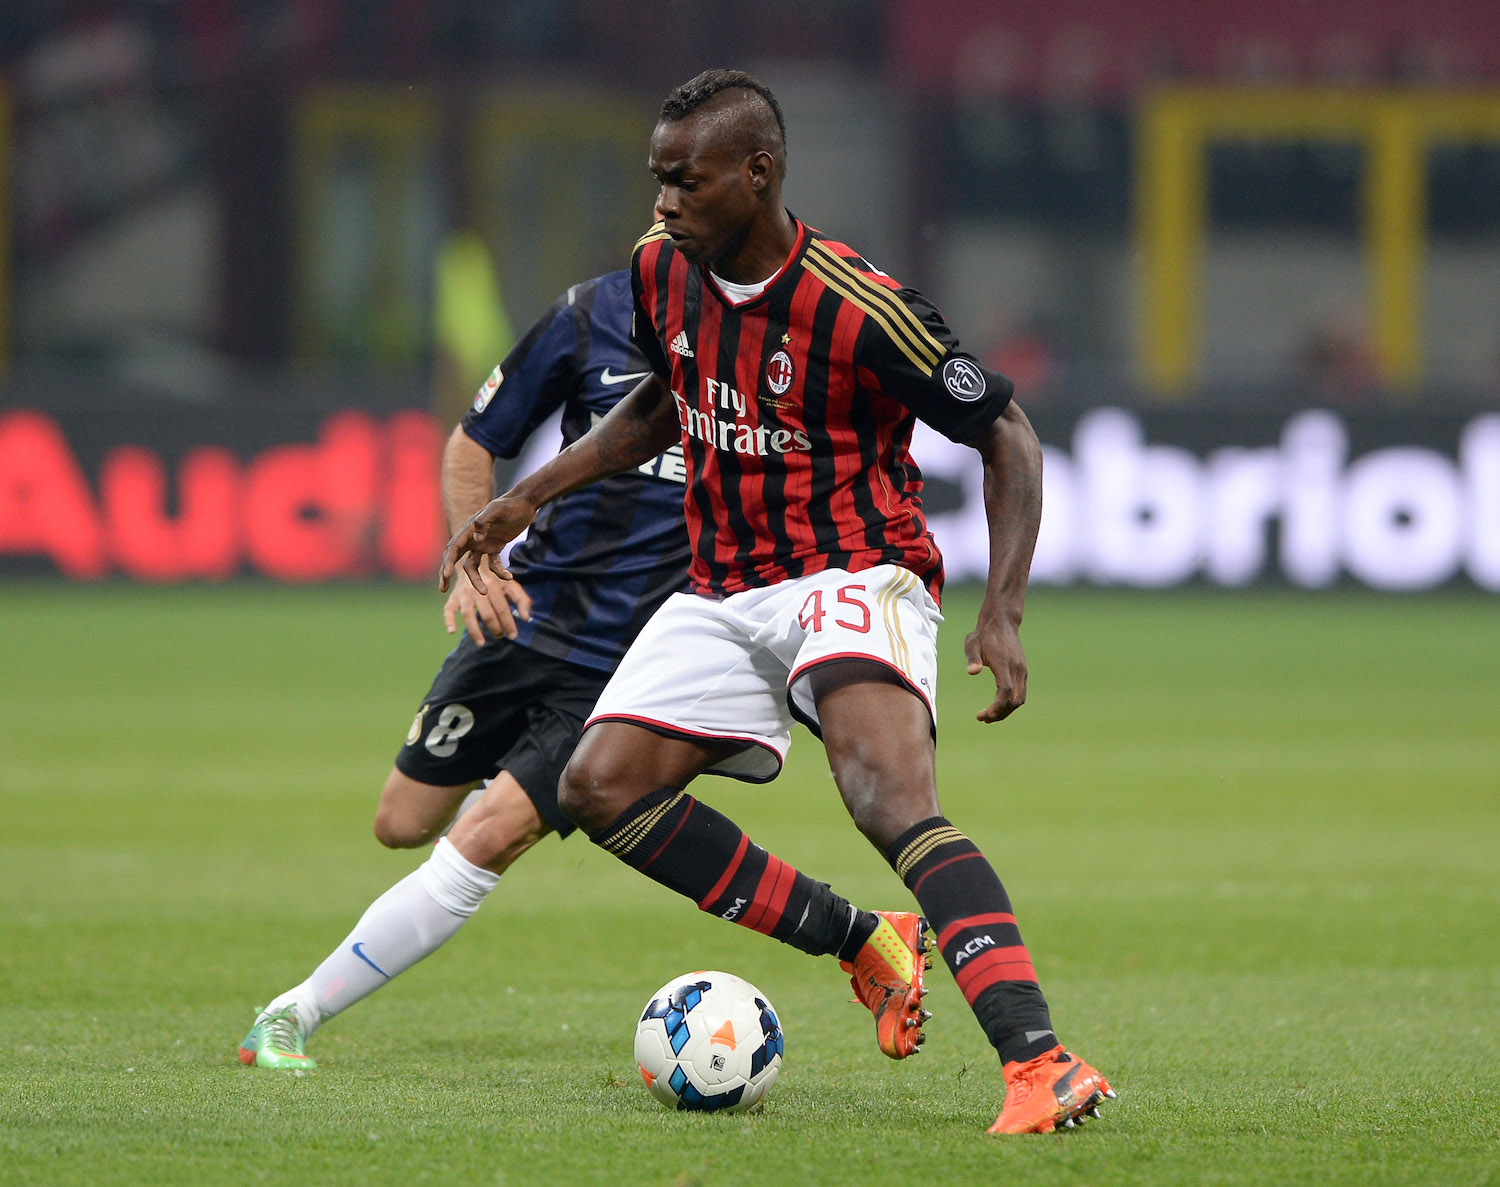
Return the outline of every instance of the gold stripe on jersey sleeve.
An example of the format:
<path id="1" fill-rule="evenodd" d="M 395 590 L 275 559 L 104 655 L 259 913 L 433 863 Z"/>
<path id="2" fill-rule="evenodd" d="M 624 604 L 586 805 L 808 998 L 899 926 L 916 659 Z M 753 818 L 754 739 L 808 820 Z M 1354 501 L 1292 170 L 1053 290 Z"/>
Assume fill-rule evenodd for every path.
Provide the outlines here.
<path id="1" fill-rule="evenodd" d="M 940 826 L 917 837 L 899 854 L 895 864 L 895 869 L 899 877 L 904 881 L 912 868 L 942 845 L 967 841 L 967 836 L 952 826 Z"/>
<path id="2" fill-rule="evenodd" d="M 910 653 L 900 624 L 897 602 L 914 587 L 917 579 L 909 570 L 903 570 L 890 581 L 876 597 L 888 634 L 893 658 L 903 673 L 911 675 Z"/>
<path id="3" fill-rule="evenodd" d="M 946 353 L 946 349 L 931 333 L 924 323 L 890 288 L 871 279 L 847 259 L 834 252 L 823 241 L 813 240 L 808 250 L 815 254 L 832 269 L 845 275 L 870 297 L 890 310 L 923 353 L 931 353 L 934 363 Z"/>
<path id="4" fill-rule="evenodd" d="M 917 316 L 889 289 L 869 279 L 845 259 L 830 251 L 825 245 L 815 242 L 810 248 L 828 267 L 847 277 L 867 298 L 881 305 L 889 311 L 896 325 L 921 355 L 929 356 L 933 366 L 947 352 Z"/>
<path id="5" fill-rule="evenodd" d="M 847 276 L 868 298 L 882 305 L 893 315 L 895 321 L 921 355 L 930 355 L 930 361 L 934 366 L 947 352 L 917 316 L 889 289 L 867 278 L 851 264 L 817 240 L 809 246 L 809 254 L 814 254 L 831 269 Z"/>
<path id="6" fill-rule="evenodd" d="M 663 224 L 657 223 L 635 243 L 632 254 L 650 242 L 669 238 Z"/>
<path id="7" fill-rule="evenodd" d="M 808 254 L 803 257 L 802 266 L 825 283 L 830 289 L 846 299 L 883 327 L 891 340 L 919 372 L 930 377 L 934 370 L 934 364 L 918 354 L 915 349 L 880 309 L 865 300 L 841 278 L 834 276 Z"/>

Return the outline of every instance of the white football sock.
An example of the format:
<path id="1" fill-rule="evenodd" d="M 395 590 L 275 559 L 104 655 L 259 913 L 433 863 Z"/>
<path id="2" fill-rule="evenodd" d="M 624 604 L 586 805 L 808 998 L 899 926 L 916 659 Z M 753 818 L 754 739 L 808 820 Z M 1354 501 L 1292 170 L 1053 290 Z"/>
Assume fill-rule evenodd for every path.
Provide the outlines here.
<path id="1" fill-rule="evenodd" d="M 373 902 L 347 937 L 303 983 L 276 997 L 263 1013 L 269 1013 L 294 1003 L 306 1035 L 311 1035 L 323 1022 L 370 994 L 444 944 L 470 918 L 498 882 L 500 876 L 469 863 L 445 836 L 439 840 L 427 861 Z"/>

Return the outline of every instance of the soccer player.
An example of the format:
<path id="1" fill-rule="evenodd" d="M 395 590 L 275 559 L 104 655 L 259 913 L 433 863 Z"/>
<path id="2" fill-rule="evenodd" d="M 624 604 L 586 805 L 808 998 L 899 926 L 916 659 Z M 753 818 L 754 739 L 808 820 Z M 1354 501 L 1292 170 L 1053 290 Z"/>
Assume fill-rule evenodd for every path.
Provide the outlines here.
<path id="1" fill-rule="evenodd" d="M 780 200 L 786 160 L 784 117 L 770 89 L 742 71 L 703 73 L 667 96 L 650 142 L 650 166 L 660 184 L 655 225 L 637 245 L 632 264 L 636 339 L 653 372 L 591 432 L 484 508 L 449 542 L 440 577 L 445 589 L 460 563 L 479 589 L 488 588 L 481 566 L 553 499 L 680 443 L 685 452 L 691 591 L 670 597 L 633 644 L 596 706 L 559 787 L 562 807 L 598 845 L 709 911 L 814 953 L 846 952 L 867 933 L 902 968 L 916 956 L 911 934 L 884 915 L 857 915 L 851 929 L 832 891 L 753 845 L 733 822 L 685 792 L 707 770 L 762 781 L 778 774 L 795 717 L 821 736 L 846 809 L 916 897 L 960 988 L 1001 1060 L 1006 1098 L 991 1133 L 1043 1132 L 1076 1124 L 1113 1093 L 1102 1074 L 1060 1046 L 1003 884 L 974 843 L 940 813 L 935 776 L 935 641 L 943 563 L 921 513 L 921 476 L 907 449 L 915 416 L 980 454 L 990 539 L 990 573 L 976 628 L 964 642 L 970 675 L 990 668 L 997 691 L 978 719 L 999 722 L 1025 701 L 1027 671 L 1018 632 L 1040 513 L 1040 447 L 1005 378 L 966 354 L 931 303 L 793 217 Z M 873 991 L 853 964 L 854 989 L 868 1005 Z"/>
<path id="2" fill-rule="evenodd" d="M 313 1068 L 304 1043 L 324 1021 L 373 992 L 450 939 L 476 910 L 512 862 L 552 831 L 566 837 L 575 827 L 557 807 L 558 780 L 596 698 L 631 640 L 668 595 L 684 587 L 688 555 L 682 508 L 683 458 L 674 446 L 629 471 L 552 503 L 510 559 L 511 572 L 526 582 L 491 580 L 487 597 L 461 579 L 443 610 L 449 631 L 465 630 L 422 703 L 383 789 L 374 825 L 377 838 L 391 848 L 431 844 L 480 780 L 490 781 L 420 867 L 373 902 L 348 937 L 300 984 L 279 995 L 259 1015 L 239 1051 L 241 1062 L 264 1068 Z M 629 273 L 620 271 L 575 285 L 556 301 L 487 380 L 445 448 L 442 478 L 445 509 L 451 532 L 491 497 L 494 458 L 513 458 L 542 421 L 562 407 L 564 442 L 579 438 L 650 370 L 630 339 L 632 300 Z"/>

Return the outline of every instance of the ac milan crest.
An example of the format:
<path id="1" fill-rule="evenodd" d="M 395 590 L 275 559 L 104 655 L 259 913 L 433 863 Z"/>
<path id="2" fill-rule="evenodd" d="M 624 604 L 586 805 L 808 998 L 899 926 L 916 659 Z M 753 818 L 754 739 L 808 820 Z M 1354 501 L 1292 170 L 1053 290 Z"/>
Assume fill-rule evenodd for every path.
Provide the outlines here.
<path id="1" fill-rule="evenodd" d="M 767 383 L 773 394 L 779 396 L 785 393 L 793 382 L 794 370 L 791 358 L 785 350 L 778 350 L 767 363 L 766 372 Z"/>

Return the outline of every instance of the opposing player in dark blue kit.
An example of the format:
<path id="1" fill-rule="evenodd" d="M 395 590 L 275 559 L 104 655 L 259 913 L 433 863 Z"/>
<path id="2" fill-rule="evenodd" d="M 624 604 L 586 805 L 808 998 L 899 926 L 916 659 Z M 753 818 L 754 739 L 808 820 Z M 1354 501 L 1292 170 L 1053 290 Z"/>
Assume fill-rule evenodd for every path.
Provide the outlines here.
<path id="1" fill-rule="evenodd" d="M 440 838 L 426 862 L 372 903 L 353 930 L 304 982 L 277 996 L 260 1014 L 238 1050 L 242 1063 L 265 1068 L 312 1069 L 304 1042 L 324 1021 L 367 996 L 446 942 L 472 915 L 515 860 L 550 832 L 567 836 L 575 827 L 557 807 L 558 780 L 598 695 L 641 627 L 669 595 L 685 587 L 689 547 L 683 515 L 684 467 L 678 446 L 631 470 L 552 503 L 509 557 L 513 581 L 491 576 L 484 596 L 465 578 L 455 586 L 444 609 L 449 631 L 465 630 L 423 700 L 382 792 L 374 829 L 381 843 L 391 847 L 416 847 Z M 450 533 L 491 499 L 494 458 L 513 458 L 540 424 L 561 407 L 564 446 L 578 439 L 650 370 L 630 339 L 632 294 L 628 270 L 577 284 L 558 299 L 486 381 L 444 450 L 443 496 Z M 486 778 L 478 798 L 453 822 L 464 799 Z"/>

